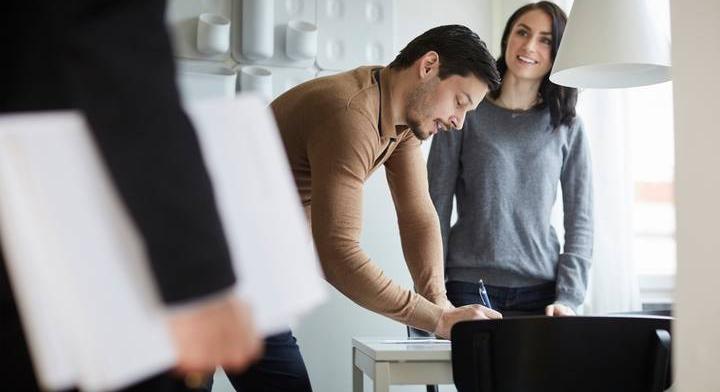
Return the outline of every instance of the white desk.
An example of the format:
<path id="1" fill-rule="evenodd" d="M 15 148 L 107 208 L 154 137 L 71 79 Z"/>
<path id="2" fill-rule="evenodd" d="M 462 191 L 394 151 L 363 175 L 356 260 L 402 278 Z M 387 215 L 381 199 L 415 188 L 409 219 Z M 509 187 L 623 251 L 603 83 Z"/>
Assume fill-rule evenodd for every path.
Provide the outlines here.
<path id="1" fill-rule="evenodd" d="M 353 392 L 363 392 L 363 374 L 367 375 L 372 379 L 375 392 L 388 392 L 391 385 L 453 384 L 451 360 L 451 350 L 449 341 L 438 341 L 430 343 L 417 342 L 407 343 L 394 343 L 408 340 L 401 338 L 352 338 L 353 370 Z"/>

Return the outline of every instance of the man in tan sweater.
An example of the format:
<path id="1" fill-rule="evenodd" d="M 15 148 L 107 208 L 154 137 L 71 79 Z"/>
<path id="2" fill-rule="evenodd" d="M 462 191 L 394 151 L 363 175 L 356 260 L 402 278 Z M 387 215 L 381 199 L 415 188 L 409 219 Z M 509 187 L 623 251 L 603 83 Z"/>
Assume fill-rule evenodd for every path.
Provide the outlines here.
<path id="1" fill-rule="evenodd" d="M 305 208 L 326 279 L 342 293 L 363 307 L 403 323 L 448 338 L 453 324 L 461 320 L 501 317 L 499 313 L 478 305 L 454 308 L 447 299 L 445 292 L 442 244 L 438 218 L 429 195 L 425 162 L 420 149 L 420 142 L 438 131 L 462 128 L 466 112 L 475 109 L 489 89 L 496 89 L 500 81 L 494 60 L 478 36 L 464 26 L 451 25 L 434 28 L 413 40 L 388 67 L 361 67 L 351 71 L 310 81 L 288 91 L 271 103 L 279 127 L 301 200 Z M 380 165 L 384 165 L 397 213 L 403 250 L 416 292 L 392 282 L 359 246 L 362 221 L 361 205 L 364 182 Z M 284 386 L 285 390 L 310 391 L 309 382 L 294 382 L 307 377 L 296 345 L 295 352 L 283 358 L 296 372 L 292 387 Z M 266 373 L 271 366 L 277 371 L 278 364 L 263 360 L 256 366 Z M 269 351 L 274 344 L 266 340 Z"/>

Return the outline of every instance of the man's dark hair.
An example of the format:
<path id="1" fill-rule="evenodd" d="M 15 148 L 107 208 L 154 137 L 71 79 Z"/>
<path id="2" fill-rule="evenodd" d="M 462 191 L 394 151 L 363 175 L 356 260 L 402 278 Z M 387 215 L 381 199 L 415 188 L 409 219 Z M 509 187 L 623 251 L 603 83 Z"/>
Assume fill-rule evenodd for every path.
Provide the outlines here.
<path id="1" fill-rule="evenodd" d="M 489 52 L 485 43 L 480 39 L 478 35 L 468 28 L 460 25 L 446 25 L 433 28 L 412 40 L 388 66 L 392 69 L 404 69 L 409 67 L 429 51 L 436 51 L 439 56 L 439 76 L 442 80 L 452 75 L 467 76 L 471 74 L 487 84 L 490 90 L 496 90 L 500 84 L 500 78 L 494 58 Z"/>

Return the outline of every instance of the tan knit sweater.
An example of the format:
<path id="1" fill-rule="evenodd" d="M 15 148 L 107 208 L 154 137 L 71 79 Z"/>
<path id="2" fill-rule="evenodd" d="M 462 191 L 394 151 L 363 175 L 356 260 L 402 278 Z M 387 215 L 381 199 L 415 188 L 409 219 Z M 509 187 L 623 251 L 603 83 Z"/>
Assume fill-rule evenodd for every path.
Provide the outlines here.
<path id="1" fill-rule="evenodd" d="M 442 246 L 438 219 L 429 195 L 426 169 L 419 141 L 406 126 L 396 126 L 392 119 L 392 103 L 389 98 L 388 70 L 382 72 L 380 90 L 372 75 L 373 67 L 362 67 L 352 71 L 310 81 L 292 89 L 276 99 L 271 105 L 280 130 L 300 197 L 311 223 L 312 233 L 326 278 L 336 288 L 361 306 L 406 324 L 434 332 L 443 308 L 434 304 L 445 300 Z M 373 171 L 383 164 L 386 170 L 387 178 L 396 209 L 404 255 L 418 294 L 392 282 L 360 247 L 363 185 Z M 382 119 L 378 125 L 382 100 Z"/>

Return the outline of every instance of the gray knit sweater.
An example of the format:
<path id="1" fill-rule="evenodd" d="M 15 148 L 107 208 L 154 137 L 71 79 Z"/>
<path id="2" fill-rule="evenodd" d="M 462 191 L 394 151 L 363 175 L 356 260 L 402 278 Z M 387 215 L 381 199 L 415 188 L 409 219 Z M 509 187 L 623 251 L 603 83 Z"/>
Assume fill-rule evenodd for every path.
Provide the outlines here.
<path id="1" fill-rule="evenodd" d="M 478 278 L 490 285 L 509 287 L 527 286 L 556 281 L 557 302 L 576 308 L 584 301 L 592 251 L 593 233 L 593 213 L 591 167 L 588 143 L 580 120 L 576 118 L 570 126 L 551 127 L 549 109 L 534 109 L 522 112 L 508 110 L 484 100 L 475 111 L 469 113 L 462 131 L 442 132 L 434 136 L 428 161 L 430 193 L 440 220 L 445 257 L 446 279 L 477 283 Z M 551 211 L 556 197 L 558 184 L 561 185 L 564 209 L 565 244 L 562 253 L 555 229 L 550 224 Z M 458 220 L 451 228 L 450 223 L 454 196 L 457 200 Z"/>

